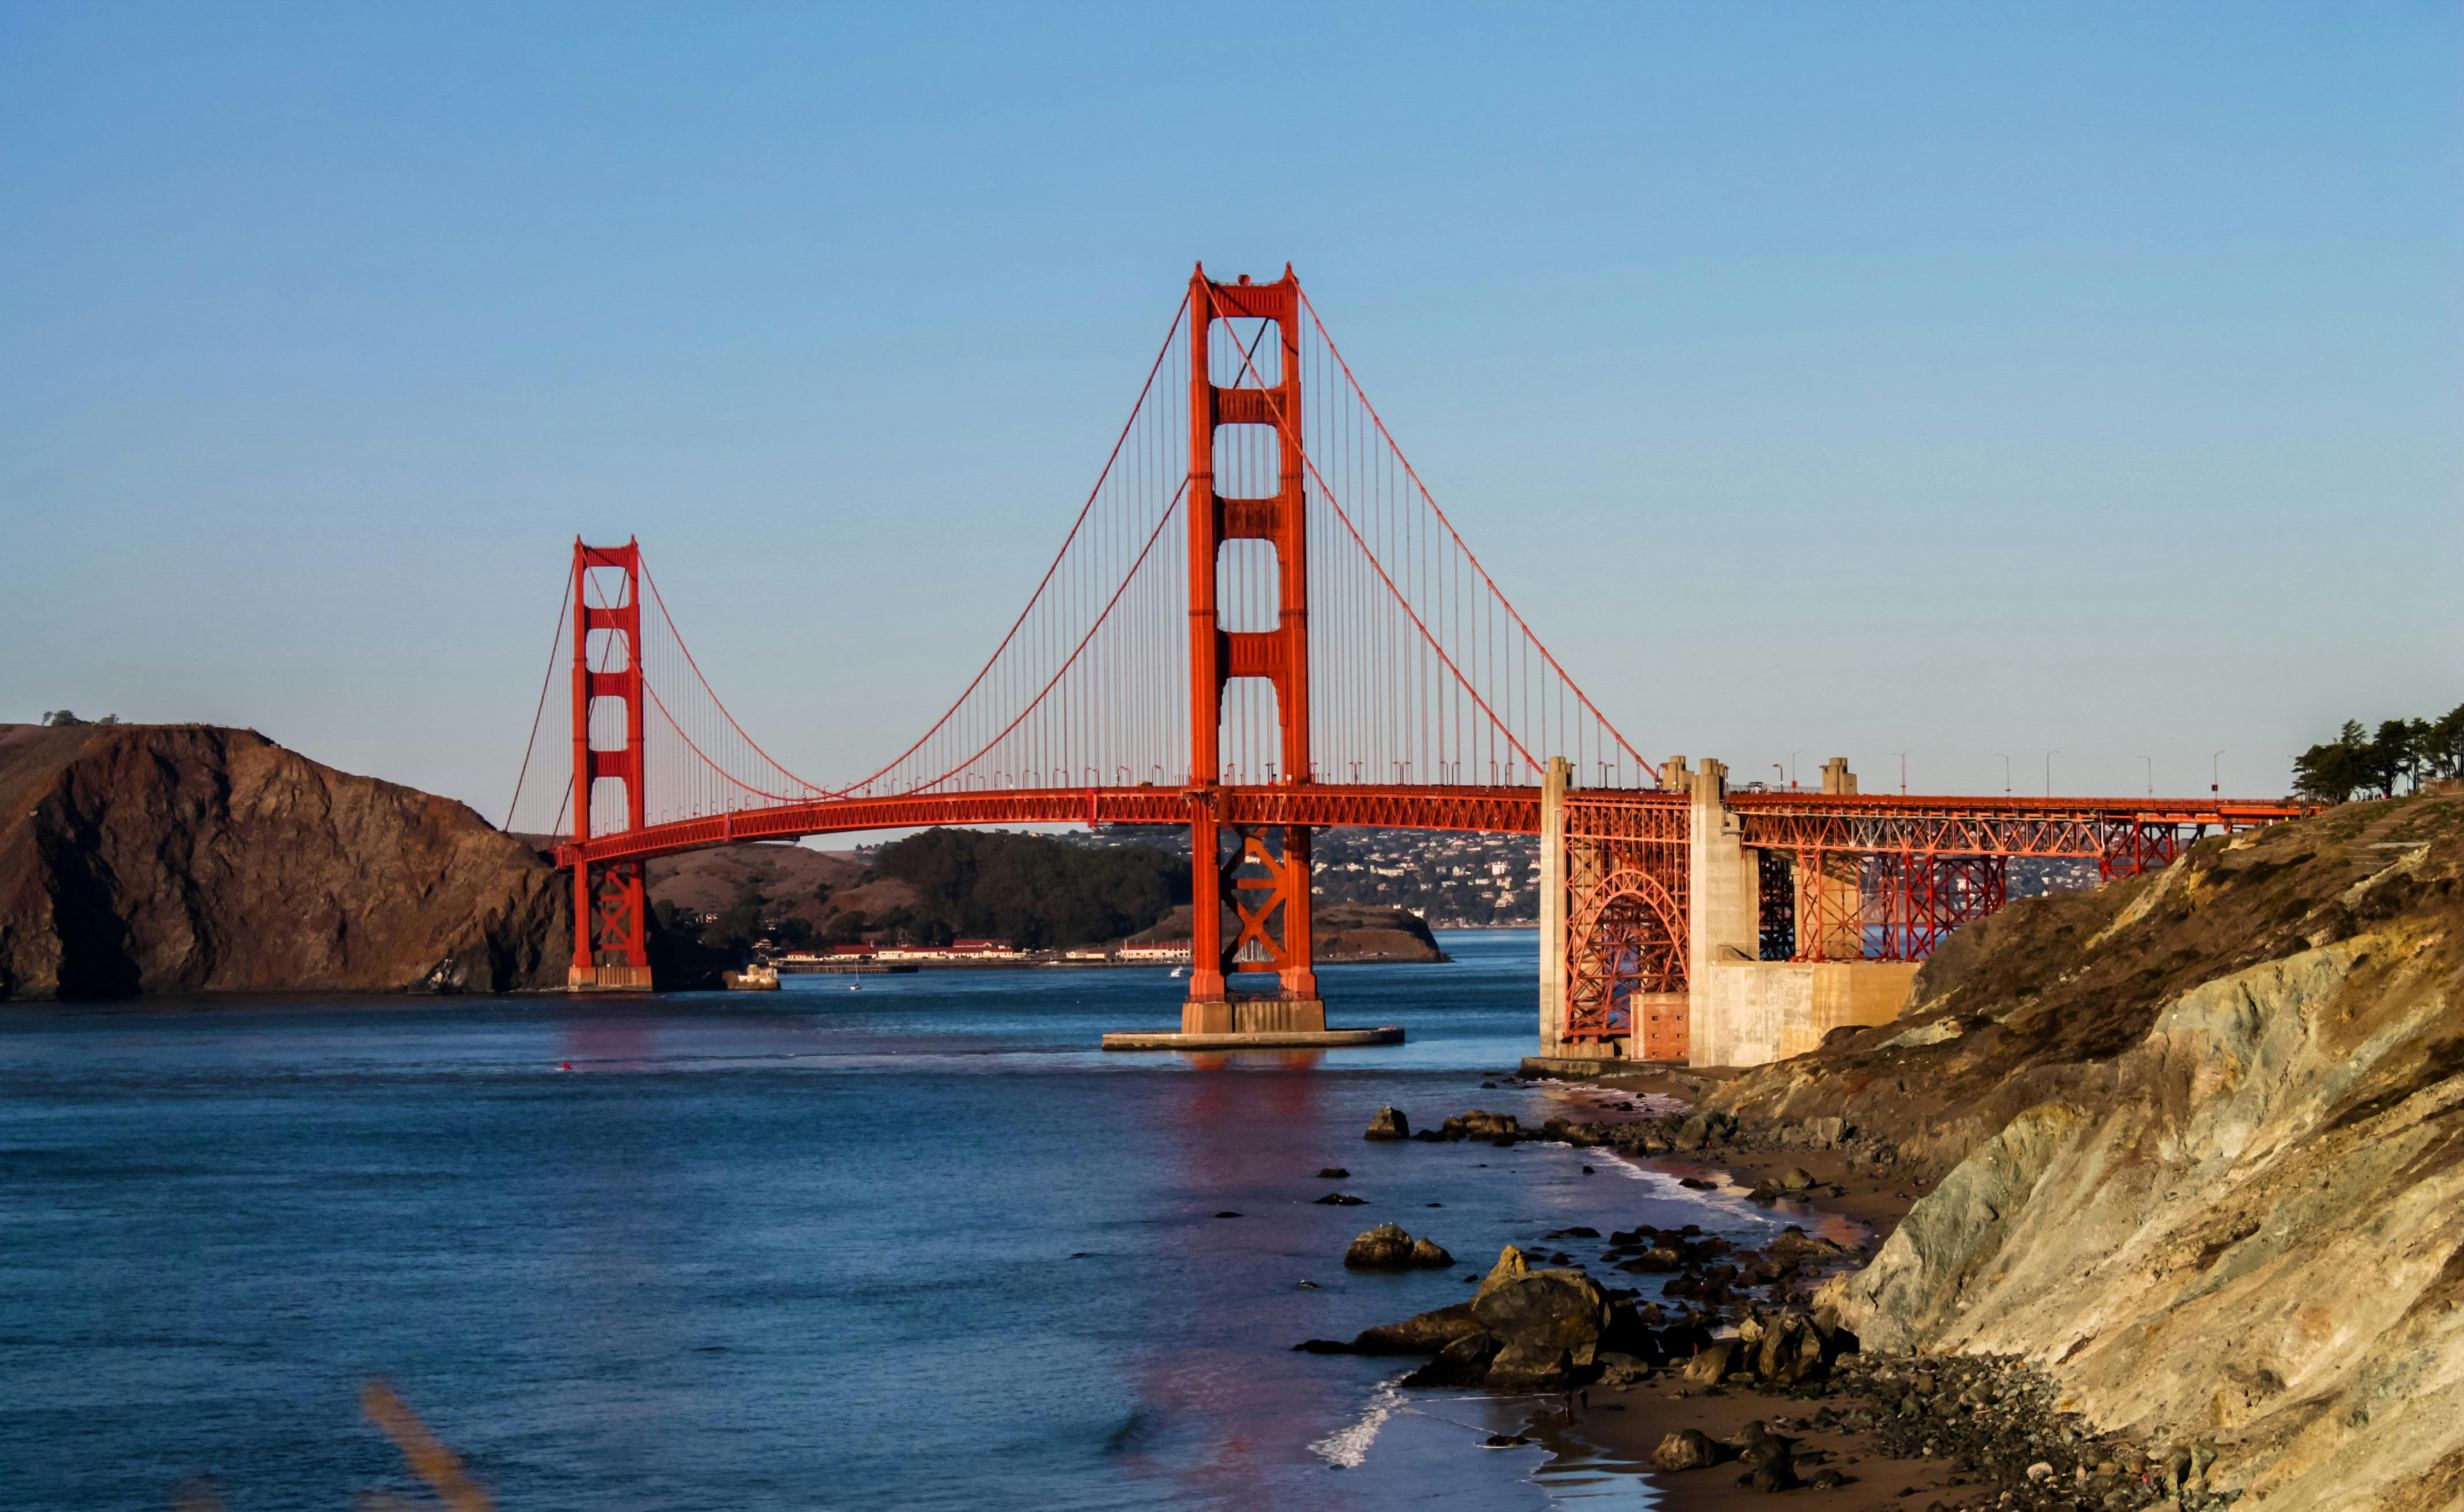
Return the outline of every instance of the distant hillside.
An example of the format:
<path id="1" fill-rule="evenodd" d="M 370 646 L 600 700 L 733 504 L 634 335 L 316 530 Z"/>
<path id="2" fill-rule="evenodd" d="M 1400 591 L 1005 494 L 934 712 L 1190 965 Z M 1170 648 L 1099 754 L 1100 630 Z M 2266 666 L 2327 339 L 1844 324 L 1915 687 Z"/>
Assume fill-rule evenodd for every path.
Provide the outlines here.
<path id="1" fill-rule="evenodd" d="M 1426 922 L 1406 909 L 1375 905 L 1320 901 L 1312 911 L 1314 954 L 1321 964 L 1379 962 L 1439 962 L 1450 959 L 1440 949 Z M 1165 919 L 1134 938 L 1137 944 L 1177 943 L 1191 939 L 1193 909 L 1186 903 L 1175 907 Z M 1227 908 L 1223 915 L 1224 940 L 1231 941 L 1237 928 L 1237 919 Z"/>
<path id="2" fill-rule="evenodd" d="M 829 912 L 817 900 L 861 882 L 867 867 L 849 852 L 827 852 L 791 844 L 758 842 L 655 858 L 649 865 L 648 884 L 652 900 L 705 914 L 715 914 L 735 904 L 748 892 L 756 892 L 792 911 L 801 907 L 800 901 L 817 906 L 816 923 Z"/>
<path id="3" fill-rule="evenodd" d="M 915 890 L 906 882 L 877 878 L 850 853 L 822 851 L 787 843 L 751 843 L 655 858 L 648 866 L 647 887 L 655 919 L 664 927 L 737 960 L 764 937 L 791 948 L 867 938 L 889 921 L 893 933 L 914 918 Z"/>
<path id="4" fill-rule="evenodd" d="M 1150 847 L 1090 852 L 1038 835 L 935 828 L 884 847 L 872 856 L 874 874 L 913 887 L 915 920 L 934 936 L 1000 938 L 1028 948 L 1095 944 L 1121 938 L 1151 924 L 1190 895 L 1187 861 Z"/>
<path id="5" fill-rule="evenodd" d="M 653 860 L 649 880 L 653 906 L 664 922 L 720 950 L 739 951 L 759 938 L 789 947 L 869 939 L 934 945 L 966 937 L 999 938 L 1031 949 L 1189 936 L 1187 852 L 1144 845 L 1087 845 L 1082 837 L 935 828 L 882 847 L 865 859 L 786 844 L 742 845 Z M 1321 900 L 1315 920 L 1319 952 L 1330 960 L 1441 960 L 1425 923 L 1405 909 Z"/>
<path id="6" fill-rule="evenodd" d="M 1030 948 L 1097 944 L 1124 937 L 1152 923 L 1189 890 L 1185 859 L 1144 848 L 1089 852 L 1045 836 L 935 828 L 882 847 L 861 863 L 853 856 L 776 843 L 739 846 L 657 860 L 649 868 L 649 889 L 654 910 L 671 926 L 691 925 L 714 948 L 737 949 L 761 937 L 790 947 L 871 938 L 935 945 L 965 937 L 1001 938 Z"/>

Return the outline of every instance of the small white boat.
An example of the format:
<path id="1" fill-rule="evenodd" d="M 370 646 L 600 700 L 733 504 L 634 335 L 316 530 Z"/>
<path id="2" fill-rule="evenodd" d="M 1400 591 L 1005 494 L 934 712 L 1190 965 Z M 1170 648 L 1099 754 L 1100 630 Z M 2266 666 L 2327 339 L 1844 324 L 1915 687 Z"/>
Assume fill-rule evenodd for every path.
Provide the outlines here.
<path id="1" fill-rule="evenodd" d="M 1170 978 L 1180 978 L 1186 974 L 1186 967 L 1175 967 L 1169 973 Z"/>

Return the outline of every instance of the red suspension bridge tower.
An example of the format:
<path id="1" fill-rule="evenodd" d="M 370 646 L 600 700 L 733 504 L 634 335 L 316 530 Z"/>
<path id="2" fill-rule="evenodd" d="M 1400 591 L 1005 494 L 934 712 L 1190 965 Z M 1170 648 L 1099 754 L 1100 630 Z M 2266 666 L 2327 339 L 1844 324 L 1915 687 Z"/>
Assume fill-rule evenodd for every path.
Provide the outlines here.
<path id="1" fill-rule="evenodd" d="M 1289 268 L 1273 283 L 1216 283 L 1199 267 L 1193 275 L 1188 304 L 1190 362 L 1188 515 L 1191 741 L 1190 812 L 1193 865 L 1193 960 L 1182 1033 L 1311 1032 L 1327 1027 L 1311 952 L 1310 830 L 1307 825 L 1227 825 L 1221 746 L 1227 685 L 1235 678 L 1262 678 L 1272 690 L 1281 764 L 1271 780 L 1292 788 L 1311 783 L 1308 516 L 1301 426 L 1301 339 L 1298 284 Z M 1236 541 L 1265 542 L 1273 550 L 1277 622 L 1269 628 L 1227 630 L 1218 591 L 1225 545 Z M 1229 497 L 1217 489 L 1217 457 L 1224 430 L 1243 426 L 1272 429 L 1276 487 L 1265 497 Z M 1261 321 L 1260 339 L 1272 335 L 1276 382 L 1265 383 L 1253 351 L 1241 348 L 1230 321 Z M 1274 994 L 1242 998 L 1230 992 L 1226 973 L 1272 971 L 1278 978 Z M 1219 331 L 1241 359 L 1232 385 L 1217 384 L 1210 357 Z M 1238 927 L 1228 945 L 1222 937 L 1222 902 L 1230 901 Z"/>
<path id="2" fill-rule="evenodd" d="M 576 540 L 572 576 L 572 711 L 574 842 L 585 852 L 592 837 L 592 817 L 606 785 L 613 785 L 623 830 L 639 831 L 647 824 L 640 554 L 636 540 L 615 547 L 591 547 Z M 567 983 L 575 989 L 641 989 L 652 985 L 646 946 L 646 895 L 643 860 L 627 858 L 574 864 L 574 951 Z M 602 603 L 589 602 L 594 574 L 603 581 Z"/>

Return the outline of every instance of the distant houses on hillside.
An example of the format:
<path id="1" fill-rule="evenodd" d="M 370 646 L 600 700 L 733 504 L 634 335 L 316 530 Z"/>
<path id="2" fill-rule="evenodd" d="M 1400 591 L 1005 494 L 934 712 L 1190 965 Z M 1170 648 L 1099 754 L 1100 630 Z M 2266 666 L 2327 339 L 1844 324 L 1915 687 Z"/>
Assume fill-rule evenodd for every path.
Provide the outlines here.
<path id="1" fill-rule="evenodd" d="M 1009 942 L 990 939 L 961 939 L 941 946 L 891 944 L 846 944 L 820 950 L 791 951 L 781 957 L 781 966 L 789 970 L 829 969 L 867 966 L 895 967 L 1023 965 L 1063 963 L 1078 965 L 1186 965 L 1192 958 L 1192 945 L 1188 940 L 1153 942 L 1107 949 L 1098 945 L 1042 951 L 1023 951 Z"/>
<path id="2" fill-rule="evenodd" d="M 957 940 L 944 946 L 884 944 L 870 947 L 875 959 L 885 963 L 947 964 L 965 963 L 1012 964 L 1023 960 L 1025 954 L 1008 942 L 979 938 Z"/>

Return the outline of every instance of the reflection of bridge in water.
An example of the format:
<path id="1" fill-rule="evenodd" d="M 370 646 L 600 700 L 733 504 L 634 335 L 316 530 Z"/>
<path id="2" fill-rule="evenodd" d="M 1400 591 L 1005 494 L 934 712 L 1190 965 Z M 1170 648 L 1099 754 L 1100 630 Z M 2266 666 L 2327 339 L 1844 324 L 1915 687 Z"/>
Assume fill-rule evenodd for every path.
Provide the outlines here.
<path id="1" fill-rule="evenodd" d="M 652 856 L 720 844 L 939 824 L 1185 824 L 1193 834 L 1194 948 L 1180 1032 L 1304 1041 L 1327 1029 L 1311 945 L 1310 834 L 1330 825 L 1525 833 L 1542 837 L 1540 1032 L 1544 1053 L 1737 1062 L 1794 1052 L 1832 1027 L 1895 1012 L 1913 967 L 1949 929 L 2004 904 L 2013 857 L 2085 857 L 2110 877 L 2165 865 L 2196 835 L 2288 817 L 2286 806 L 2192 801 L 1871 797 L 1834 761 L 1819 793 L 1727 793 L 1719 763 L 1647 762 L 1578 687 L 1489 577 L 1397 448 L 1296 280 L 1218 282 L 1197 274 L 1071 531 L 990 658 L 923 736 L 872 774 L 838 786 L 805 781 L 774 760 L 723 706 L 678 634 L 636 545 L 576 546 L 557 644 L 570 656 L 570 700 L 543 698 L 510 826 L 571 834 L 559 858 L 576 877 L 575 989 L 648 987 L 642 864 Z M 544 773 L 570 763 L 550 817 Z"/>

